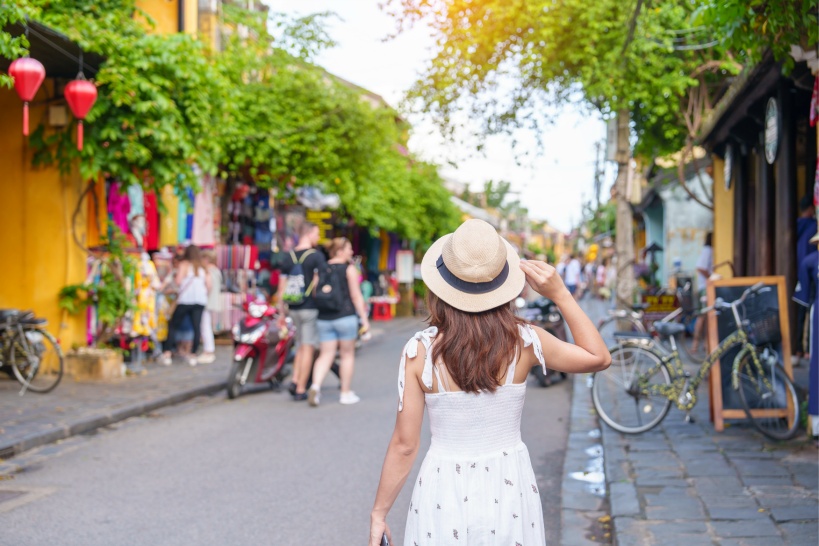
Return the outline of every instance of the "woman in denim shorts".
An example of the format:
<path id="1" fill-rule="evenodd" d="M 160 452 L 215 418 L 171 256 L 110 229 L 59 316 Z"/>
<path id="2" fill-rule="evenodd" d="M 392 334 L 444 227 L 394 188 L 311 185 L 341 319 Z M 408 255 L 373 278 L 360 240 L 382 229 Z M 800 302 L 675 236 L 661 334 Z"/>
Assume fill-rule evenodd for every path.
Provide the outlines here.
<path id="1" fill-rule="evenodd" d="M 339 281 L 343 296 L 343 304 L 339 311 L 330 311 L 320 310 L 317 323 L 320 345 L 320 353 L 313 370 L 313 382 L 308 394 L 308 401 L 312 407 L 319 406 L 321 385 L 332 365 L 337 351 L 340 353 L 341 404 L 355 404 L 360 400 L 350 388 L 354 368 L 355 346 L 360 323 L 363 330 L 369 330 L 369 325 L 365 305 L 360 287 L 358 270 L 351 264 L 353 254 L 352 245 L 348 239 L 341 237 L 332 240 L 328 248 L 330 259 L 327 263 Z"/>

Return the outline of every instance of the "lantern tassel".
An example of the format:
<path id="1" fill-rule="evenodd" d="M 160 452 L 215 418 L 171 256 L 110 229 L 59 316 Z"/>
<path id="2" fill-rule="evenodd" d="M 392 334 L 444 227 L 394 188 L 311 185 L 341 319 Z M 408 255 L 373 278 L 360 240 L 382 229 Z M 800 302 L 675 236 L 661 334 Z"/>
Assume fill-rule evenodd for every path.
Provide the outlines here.
<path id="1" fill-rule="evenodd" d="M 78 123 L 77 132 L 77 149 L 81 151 L 83 148 L 83 121 L 79 119 Z"/>
<path id="2" fill-rule="evenodd" d="M 29 136 L 29 103 L 24 101 L 23 108 L 23 136 Z"/>

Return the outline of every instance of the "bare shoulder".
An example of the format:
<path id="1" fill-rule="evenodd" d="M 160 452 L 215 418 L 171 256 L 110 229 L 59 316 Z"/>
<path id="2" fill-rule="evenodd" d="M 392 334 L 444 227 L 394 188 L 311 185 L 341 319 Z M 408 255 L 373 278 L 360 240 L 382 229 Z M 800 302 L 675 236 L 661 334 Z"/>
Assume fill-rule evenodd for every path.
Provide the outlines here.
<path id="1" fill-rule="evenodd" d="M 405 372 L 408 378 L 413 377 L 425 392 L 431 392 L 423 383 L 422 377 L 427 356 L 427 349 L 424 342 L 414 337 L 409 340 L 408 353 L 404 356 L 406 357 Z M 414 353 L 410 347 L 413 344 L 417 344 L 417 348 Z"/>

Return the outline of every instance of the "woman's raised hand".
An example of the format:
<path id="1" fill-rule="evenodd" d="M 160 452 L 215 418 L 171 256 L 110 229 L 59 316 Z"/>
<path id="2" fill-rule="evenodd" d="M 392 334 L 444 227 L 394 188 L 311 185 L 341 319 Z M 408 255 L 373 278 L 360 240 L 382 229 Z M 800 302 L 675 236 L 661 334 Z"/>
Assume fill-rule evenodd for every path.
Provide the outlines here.
<path id="1" fill-rule="evenodd" d="M 542 261 L 532 260 L 525 260 L 520 263 L 521 270 L 525 273 L 527 281 L 532 288 L 542 296 L 554 301 L 563 295 L 569 294 L 562 279 L 557 273 L 554 267 Z"/>

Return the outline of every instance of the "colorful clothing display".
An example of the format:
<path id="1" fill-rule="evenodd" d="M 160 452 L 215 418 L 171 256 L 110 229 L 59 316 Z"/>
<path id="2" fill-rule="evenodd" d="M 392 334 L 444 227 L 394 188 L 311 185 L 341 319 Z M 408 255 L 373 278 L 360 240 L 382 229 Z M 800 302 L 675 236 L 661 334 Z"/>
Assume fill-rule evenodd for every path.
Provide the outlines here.
<path id="1" fill-rule="evenodd" d="M 214 183 L 213 178 L 209 176 L 205 176 L 201 181 L 201 191 L 194 197 L 194 205 L 192 219 L 193 224 L 191 237 L 192 243 L 198 246 L 212 246 L 215 244 L 214 231 L 214 204 L 213 200 L 214 188 Z"/>
<path id="2" fill-rule="evenodd" d="M 155 287 L 157 283 L 157 271 L 152 261 L 146 259 L 141 261 L 135 273 L 134 288 L 136 302 L 131 329 L 131 336 L 154 336 L 157 327 L 156 296 Z"/>
<path id="3" fill-rule="evenodd" d="M 258 250 L 255 246 L 247 245 L 221 245 L 216 248 L 217 264 L 220 270 L 235 269 L 251 270 L 256 269 L 258 260 Z"/>
<path id="4" fill-rule="evenodd" d="M 130 208 L 128 216 L 129 221 L 135 217 L 140 215 L 144 216 L 145 212 L 144 205 L 144 191 L 141 185 L 137 184 L 132 184 L 127 187 L 127 195 L 129 199 L 129 208 Z"/>
<path id="5" fill-rule="evenodd" d="M 130 201 L 127 192 L 121 192 L 119 182 L 113 181 L 110 185 L 108 193 L 107 209 L 109 217 L 114 225 L 116 225 L 122 232 L 126 234 L 130 232 L 129 225 Z"/>
<path id="6" fill-rule="evenodd" d="M 178 220 L 179 198 L 175 195 L 173 187 L 169 186 L 165 186 L 162 190 L 161 195 L 161 200 L 164 207 L 164 212 L 161 216 L 159 235 L 159 246 L 168 247 L 176 246 L 179 242 L 178 231 Z"/>
<path id="7" fill-rule="evenodd" d="M 380 239 L 381 243 L 380 247 L 379 264 L 379 271 L 385 271 L 388 269 L 388 265 L 390 248 L 390 238 L 389 234 L 385 230 L 381 230 L 380 235 Z"/>
<path id="8" fill-rule="evenodd" d="M 159 212 L 156 194 L 152 191 L 144 192 L 144 207 L 147 232 L 146 233 L 145 248 L 150 251 L 159 249 Z"/>
<path id="9" fill-rule="evenodd" d="M 103 239 L 107 239 L 108 221 L 108 217 L 106 193 L 106 185 L 102 180 L 94 181 L 92 190 L 87 196 L 87 221 L 86 244 L 90 247 L 97 247 L 103 243 Z"/>

